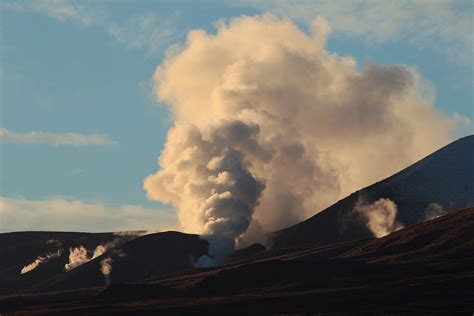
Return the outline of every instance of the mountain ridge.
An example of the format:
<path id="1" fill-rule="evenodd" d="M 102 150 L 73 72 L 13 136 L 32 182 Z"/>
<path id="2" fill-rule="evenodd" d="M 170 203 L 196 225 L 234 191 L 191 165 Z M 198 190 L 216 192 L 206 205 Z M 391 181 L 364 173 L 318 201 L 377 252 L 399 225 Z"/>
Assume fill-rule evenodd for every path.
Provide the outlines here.
<path id="1" fill-rule="evenodd" d="M 425 218 L 424 210 L 431 204 L 436 203 L 447 212 L 474 204 L 474 163 L 474 134 L 459 139 L 443 147 L 408 167 L 389 177 L 357 191 L 342 199 L 308 219 L 297 224 L 269 234 L 269 244 L 271 248 L 282 248 L 300 246 L 312 246 L 373 237 L 372 233 L 366 226 L 366 221 L 353 210 L 358 201 L 362 200 L 369 204 L 381 198 L 389 199 L 396 203 L 398 211 L 397 218 L 405 227 L 422 222 Z M 445 190 L 440 189 L 441 185 Z"/>

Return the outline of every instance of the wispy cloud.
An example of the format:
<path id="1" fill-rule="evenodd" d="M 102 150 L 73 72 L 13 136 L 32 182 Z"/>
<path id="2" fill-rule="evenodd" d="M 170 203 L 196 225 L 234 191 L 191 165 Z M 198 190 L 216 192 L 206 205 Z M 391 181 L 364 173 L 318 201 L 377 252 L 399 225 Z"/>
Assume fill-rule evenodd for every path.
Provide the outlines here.
<path id="1" fill-rule="evenodd" d="M 177 228 L 176 214 L 171 208 L 150 208 L 139 205 L 121 205 L 116 207 L 108 206 L 102 203 L 90 203 L 79 200 L 69 199 L 60 197 L 41 200 L 31 200 L 18 198 L 0 197 L 0 232 L 33 230 L 64 231 L 89 231 L 93 232 L 106 231 L 143 230 L 163 231 Z"/>
<path id="2" fill-rule="evenodd" d="M 148 54 L 156 53 L 159 49 L 164 47 L 178 32 L 175 22 L 176 15 L 165 17 L 163 15 L 156 13 L 145 13 L 147 14 L 133 16 L 125 23 L 120 24 L 114 22 L 107 25 L 105 31 L 120 43 L 121 43 L 132 49 L 137 49 L 148 48 Z"/>
<path id="3" fill-rule="evenodd" d="M 266 11 L 270 11 L 281 16 L 287 16 L 298 21 L 309 23 L 318 16 L 322 16 L 328 20 L 336 36 L 341 35 L 360 39 L 375 43 L 381 43 L 405 40 L 415 47 L 437 51 L 450 59 L 450 61 L 472 64 L 472 52 L 473 4 L 471 0 L 423 0 L 401 1 L 394 0 L 380 1 L 376 0 L 354 1 L 303 0 L 299 1 L 280 0 L 276 1 L 258 0 L 244 1 L 244 2 Z"/>
<path id="4" fill-rule="evenodd" d="M 11 144 L 45 144 L 57 146 L 105 146 L 116 145 L 119 143 L 115 140 L 109 139 L 107 136 L 99 134 L 86 135 L 75 133 L 57 133 L 51 132 L 35 131 L 20 133 L 13 132 L 5 128 L 0 128 L 0 143 Z"/>
<path id="5" fill-rule="evenodd" d="M 98 2 L 82 1 L 50 0 L 20 1 L 10 1 L 4 4 L 4 8 L 20 11 L 28 11 L 46 15 L 61 22 L 72 22 L 84 27 L 97 27 L 112 37 L 113 39 L 131 49 L 146 49 L 148 54 L 152 54 L 169 44 L 174 37 L 178 32 L 176 25 L 177 16 L 174 14 L 164 14 L 156 12 L 150 12 L 140 15 L 134 15 L 124 21 L 117 21 L 111 16 L 110 12 L 105 6 L 101 6 Z"/>
<path id="6" fill-rule="evenodd" d="M 97 6 L 92 7 L 86 2 L 58 0 L 38 0 L 34 1 L 9 1 L 4 4 L 4 7 L 19 11 L 29 11 L 43 14 L 60 21 L 65 21 L 69 20 L 86 27 L 104 23 L 107 18 L 105 10 Z"/>

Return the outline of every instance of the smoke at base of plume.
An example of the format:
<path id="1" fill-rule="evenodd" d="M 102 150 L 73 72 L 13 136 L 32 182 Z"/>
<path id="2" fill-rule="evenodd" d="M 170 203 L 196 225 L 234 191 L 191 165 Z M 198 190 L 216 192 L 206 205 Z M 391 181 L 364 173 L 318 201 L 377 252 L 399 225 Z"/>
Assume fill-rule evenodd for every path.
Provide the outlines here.
<path id="1" fill-rule="evenodd" d="M 199 30 L 191 31 L 184 46 L 170 53 L 154 74 L 155 92 L 158 99 L 169 104 L 174 117 L 174 126 L 169 130 L 166 143 L 159 159 L 159 171 L 146 179 L 143 184 L 148 198 L 172 204 L 178 209 L 180 223 L 184 231 L 206 235 L 209 240 L 219 240 L 233 248 L 236 240 L 241 244 L 261 239 L 267 232 L 293 224 L 328 206 L 339 198 L 390 175 L 446 144 L 452 139 L 457 120 L 446 117 L 435 108 L 430 87 L 413 68 L 397 65 L 367 65 L 360 71 L 354 59 L 329 53 L 325 48 L 329 26 L 322 18 L 316 19 L 309 34 L 302 31 L 291 21 L 268 14 L 258 17 L 243 17 L 219 24 L 215 35 Z M 228 252 L 227 247 L 214 247 L 214 251 Z"/>
<path id="2" fill-rule="evenodd" d="M 382 198 L 371 204 L 365 204 L 359 200 L 354 209 L 358 213 L 362 215 L 366 218 L 367 222 L 367 226 L 374 235 L 375 237 L 380 238 L 385 236 L 404 227 L 396 221 L 397 211 L 397 205 L 391 200 Z"/>
<path id="3" fill-rule="evenodd" d="M 214 235 L 202 236 L 209 241 L 209 255 L 204 255 L 198 258 L 198 260 L 194 263 L 194 267 L 199 268 L 212 267 L 223 263 L 232 255 L 235 245 L 235 238 L 230 238 L 222 237 Z"/>

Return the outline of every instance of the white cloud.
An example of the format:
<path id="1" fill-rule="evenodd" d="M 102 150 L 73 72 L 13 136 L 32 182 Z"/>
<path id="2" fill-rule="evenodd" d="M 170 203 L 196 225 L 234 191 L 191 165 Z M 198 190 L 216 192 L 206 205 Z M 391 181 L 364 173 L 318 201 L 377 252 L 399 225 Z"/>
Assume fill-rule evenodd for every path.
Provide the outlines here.
<path id="1" fill-rule="evenodd" d="M 0 232 L 35 230 L 54 231 L 88 231 L 92 232 L 107 231 L 140 230 L 149 230 L 158 231 L 176 229 L 176 216 L 173 210 L 169 208 L 149 208 L 138 205 L 122 205 L 115 207 L 108 206 L 102 203 L 90 203 L 79 200 L 66 199 L 61 197 L 42 200 L 31 200 L 18 198 L 0 197 Z"/>
<path id="2" fill-rule="evenodd" d="M 36 131 L 21 133 L 13 132 L 5 128 L 0 128 L 0 143 L 27 144 L 47 144 L 57 146 L 99 146 L 116 145 L 118 142 L 107 137 L 107 136 L 98 134 L 86 135 L 75 133 L 59 133 Z"/>
<path id="3" fill-rule="evenodd" d="M 286 16 L 301 22 L 310 23 L 316 16 L 322 16 L 328 20 L 336 35 L 341 35 L 377 43 L 391 42 L 400 40 L 404 40 L 421 49 L 435 50 L 447 56 L 451 61 L 472 64 L 473 6 L 472 1 L 452 0 L 424 0 L 402 1 L 391 0 L 383 1 L 372 0 L 362 1 L 337 1 L 315 0 L 289 1 L 285 0 L 273 1 L 249 1 L 248 3 L 261 9 L 270 11 L 281 16 Z"/>

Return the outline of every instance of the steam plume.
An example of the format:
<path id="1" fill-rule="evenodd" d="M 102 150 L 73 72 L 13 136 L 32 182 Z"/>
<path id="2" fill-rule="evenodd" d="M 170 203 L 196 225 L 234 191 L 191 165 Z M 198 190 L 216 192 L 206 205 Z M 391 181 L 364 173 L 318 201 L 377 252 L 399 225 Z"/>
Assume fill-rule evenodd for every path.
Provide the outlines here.
<path id="1" fill-rule="evenodd" d="M 434 219 L 442 216 L 446 214 L 447 213 L 441 205 L 437 203 L 432 203 L 428 205 L 424 212 L 425 214 L 424 222 L 425 221 L 426 221 Z"/>
<path id="2" fill-rule="evenodd" d="M 322 18 L 316 19 L 309 34 L 303 32 L 289 20 L 264 15 L 259 17 L 243 17 L 232 20 L 229 24 L 219 23 L 216 34 L 208 34 L 201 30 L 190 31 L 185 45 L 178 49 L 174 49 L 157 69 L 154 76 L 156 98 L 170 105 L 175 124 L 169 131 L 165 147 L 159 159 L 159 171 L 145 179 L 144 186 L 149 199 L 173 204 L 178 210 L 180 223 L 184 231 L 206 235 L 211 242 L 211 256 L 231 252 L 236 242 L 240 245 L 263 239 L 264 233 L 292 224 L 313 214 L 353 191 L 392 174 L 450 141 L 456 121 L 442 115 L 434 106 L 430 88 L 413 68 L 397 65 L 367 65 L 360 71 L 354 59 L 329 53 L 324 47 L 330 28 Z"/>
<path id="3" fill-rule="evenodd" d="M 55 252 L 47 253 L 47 254 L 43 256 L 39 256 L 31 263 L 25 266 L 21 269 L 21 274 L 24 274 L 29 272 L 35 269 L 41 264 L 45 263 L 52 259 L 60 257 L 63 249 L 59 249 Z"/>
<path id="4" fill-rule="evenodd" d="M 382 198 L 369 205 L 362 203 L 364 202 L 359 201 L 355 207 L 356 211 L 364 216 L 367 220 L 367 226 L 371 231 L 375 237 L 379 238 L 387 235 L 394 231 L 401 229 L 404 226 L 396 222 L 397 209 L 397 205 L 391 200 Z"/>
<path id="5" fill-rule="evenodd" d="M 69 271 L 103 254 L 107 250 L 106 245 L 98 245 L 93 252 L 92 256 L 90 256 L 86 248 L 81 245 L 81 246 L 68 249 L 70 250 L 69 258 L 69 262 L 65 264 L 64 270 Z"/>
<path id="6" fill-rule="evenodd" d="M 106 246 L 102 245 L 98 245 L 95 249 L 93 253 L 93 255 L 92 259 L 97 257 L 101 255 L 107 250 Z"/>
<path id="7" fill-rule="evenodd" d="M 106 284 L 109 285 L 111 282 L 110 273 L 111 275 L 113 259 L 109 257 L 104 259 L 100 262 L 101 267 L 100 268 L 101 271 L 104 276 Z"/>
<path id="8" fill-rule="evenodd" d="M 42 256 L 38 256 L 35 260 L 21 269 L 21 274 L 24 274 L 29 272 L 35 269 L 40 265 L 47 262 L 52 259 L 60 257 L 63 251 L 62 244 L 60 241 L 53 239 L 46 241 L 47 246 L 52 247 L 58 249 L 55 251 L 51 251 Z"/>

